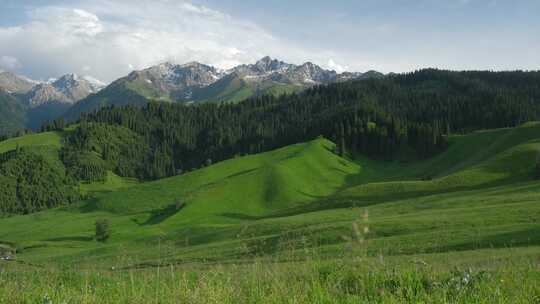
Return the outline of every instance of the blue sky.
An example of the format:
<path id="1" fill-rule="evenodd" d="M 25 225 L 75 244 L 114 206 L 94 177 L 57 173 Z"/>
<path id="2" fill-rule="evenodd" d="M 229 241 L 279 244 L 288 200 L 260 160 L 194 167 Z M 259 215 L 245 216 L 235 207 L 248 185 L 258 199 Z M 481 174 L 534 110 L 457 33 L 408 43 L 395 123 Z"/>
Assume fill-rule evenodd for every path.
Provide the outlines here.
<path id="1" fill-rule="evenodd" d="M 425 0 L 409 1 L 371 0 L 297 1 L 181 0 L 76 0 L 72 1 L 56 0 L 0 0 L 0 68 L 11 70 L 38 79 L 45 79 L 69 72 L 91 75 L 108 82 L 131 71 L 166 60 L 181 63 L 195 60 L 225 68 L 241 63 L 252 62 L 265 55 L 296 63 L 311 61 L 330 69 L 361 71 L 374 69 L 386 72 L 402 72 L 427 67 L 455 69 L 488 69 L 493 70 L 540 69 L 540 1 L 466 0 Z"/>

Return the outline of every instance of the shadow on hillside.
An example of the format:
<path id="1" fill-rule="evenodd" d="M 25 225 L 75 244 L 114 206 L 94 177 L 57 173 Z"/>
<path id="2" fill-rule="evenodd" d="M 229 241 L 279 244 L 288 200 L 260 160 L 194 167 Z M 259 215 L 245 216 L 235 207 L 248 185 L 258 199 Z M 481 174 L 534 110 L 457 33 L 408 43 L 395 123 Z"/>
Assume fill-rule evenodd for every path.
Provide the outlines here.
<path id="1" fill-rule="evenodd" d="M 461 192 L 495 188 L 495 187 L 523 182 L 523 179 L 515 179 L 503 179 L 474 186 L 463 186 L 447 189 L 428 191 L 416 191 L 397 193 L 391 193 L 387 195 L 371 196 L 337 196 L 321 197 L 317 200 L 308 204 L 290 208 L 279 210 L 271 214 L 263 216 L 253 216 L 227 213 L 222 216 L 238 219 L 248 219 L 257 220 L 293 216 L 306 213 L 335 209 L 366 207 L 378 204 L 395 202 L 412 198 Z M 535 187 L 537 185 L 532 185 L 531 188 Z"/>
<path id="2" fill-rule="evenodd" d="M 498 234 L 481 238 L 473 241 L 452 245 L 434 248 L 433 249 L 434 252 L 463 251 L 464 250 L 473 250 L 489 248 L 503 248 L 522 247 L 540 245 L 540 227 L 531 228 L 523 230 Z"/>
<path id="3" fill-rule="evenodd" d="M 261 216 L 257 216 L 238 213 L 229 212 L 220 214 L 220 216 L 226 217 L 231 219 L 242 220 L 257 220 L 273 218 L 281 217 L 287 215 L 282 215 L 282 211 L 278 211 L 268 215 Z M 311 198 L 315 200 L 321 200 L 327 197 L 325 196 L 315 195 L 299 190 L 296 191 L 304 196 Z M 303 206 L 305 205 L 284 209 L 285 210 L 305 210 Z M 301 211 L 297 213 L 302 213 Z"/>
<path id="4" fill-rule="evenodd" d="M 255 169 L 250 169 L 242 171 L 229 175 L 224 178 L 225 179 L 231 178 L 243 175 L 248 174 L 257 170 L 259 169 L 257 168 L 253 168 Z"/>
<path id="5" fill-rule="evenodd" d="M 298 190 L 297 191 L 297 192 L 304 196 L 319 200 L 326 198 L 328 196 L 317 195 L 311 194 L 304 191 Z"/>
<path id="6" fill-rule="evenodd" d="M 324 146 L 323 144 L 324 149 L 333 154 L 338 155 L 336 152 L 336 150 L 332 147 L 325 144 Z"/>
<path id="7" fill-rule="evenodd" d="M 522 175 L 529 170 L 532 176 L 534 168 L 539 153 L 535 150 L 531 149 L 530 150 L 516 151 L 502 155 L 498 156 L 497 161 L 498 165 L 484 166 L 483 168 L 486 172 L 491 173 L 510 173 L 513 175 Z M 536 143 L 539 141 L 532 141 L 531 143 Z M 500 152 L 503 153 L 511 149 Z"/>
<path id="8" fill-rule="evenodd" d="M 90 241 L 94 240 L 94 237 L 90 236 L 69 236 L 65 237 L 60 237 L 45 239 L 45 241 L 57 242 L 58 241 Z"/>
<path id="9" fill-rule="evenodd" d="M 150 212 L 150 216 L 146 221 L 142 222 L 141 222 L 137 219 L 132 219 L 132 221 L 138 225 L 142 226 L 149 225 L 155 225 L 160 223 L 175 215 L 178 212 L 182 210 L 185 206 L 185 205 L 178 206 L 177 204 L 173 204 L 163 208 L 159 209 L 155 209 L 151 211 Z"/>
<path id="10" fill-rule="evenodd" d="M 97 198 L 93 197 L 90 197 L 86 199 L 82 206 L 78 208 L 78 211 L 82 213 L 88 213 L 98 211 L 98 209 L 99 209 L 97 205 L 98 201 Z"/>
<path id="11" fill-rule="evenodd" d="M 254 216 L 245 214 L 237 213 L 223 213 L 219 215 L 221 216 L 233 219 L 242 220 L 258 220 L 263 219 L 266 217 L 260 216 Z"/>
<path id="12" fill-rule="evenodd" d="M 333 170 L 343 174 L 347 176 L 348 179 L 349 177 L 349 175 L 355 175 L 357 174 L 352 174 L 350 173 L 345 171 L 345 170 L 338 168 L 332 168 Z"/>

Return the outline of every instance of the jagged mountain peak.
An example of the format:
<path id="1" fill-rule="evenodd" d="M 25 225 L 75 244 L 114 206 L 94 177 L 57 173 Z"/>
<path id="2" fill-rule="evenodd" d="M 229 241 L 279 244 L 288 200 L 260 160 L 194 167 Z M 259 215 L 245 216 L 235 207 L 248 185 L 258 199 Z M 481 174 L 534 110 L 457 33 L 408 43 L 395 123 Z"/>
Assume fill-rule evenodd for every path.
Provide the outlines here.
<path id="1" fill-rule="evenodd" d="M 31 107 L 35 107 L 50 103 L 74 103 L 86 97 L 90 94 L 98 92 L 102 88 L 104 87 L 104 84 L 95 78 L 88 76 L 81 77 L 74 73 L 68 73 L 56 79 L 52 79 L 47 82 L 36 84 L 26 95 L 27 104 Z"/>
<path id="2" fill-rule="evenodd" d="M 78 75 L 73 73 L 69 73 L 64 75 L 57 79 L 52 82 L 52 85 L 57 88 L 63 89 L 64 88 L 70 88 L 77 85 L 79 81 L 79 79 Z"/>
<path id="3" fill-rule="evenodd" d="M 167 95 L 173 91 L 183 90 L 192 87 L 203 87 L 211 84 L 220 79 L 225 74 L 218 69 L 214 67 L 197 62 L 191 62 L 181 65 L 165 62 L 142 70 L 132 72 L 126 79 L 129 81 L 135 81 L 140 83 L 145 86 L 151 86 L 158 94 L 163 94 Z"/>
<path id="4" fill-rule="evenodd" d="M 40 83 L 33 87 L 26 95 L 26 100 L 28 104 L 31 108 L 37 107 L 41 105 L 53 102 L 58 103 L 69 103 L 70 101 L 67 96 L 58 90 L 53 84 L 49 83 Z"/>
<path id="5" fill-rule="evenodd" d="M 293 66 L 282 61 L 275 59 L 270 58 L 272 57 L 266 56 L 265 56 L 254 64 L 255 65 L 251 65 L 261 72 L 283 71 L 292 67 Z"/>
<path id="6" fill-rule="evenodd" d="M 274 59 L 269 56 L 266 56 L 258 60 L 255 64 L 257 66 L 269 66 L 273 64 L 280 63 L 285 63 L 276 59 Z"/>
<path id="7" fill-rule="evenodd" d="M 183 70 L 217 70 L 217 68 L 196 61 L 192 61 L 187 63 L 181 64 L 177 64 L 167 61 L 155 65 L 141 70 L 133 71 L 138 73 L 150 71 L 151 72 L 167 72 Z"/>
<path id="8" fill-rule="evenodd" d="M 298 89 L 315 85 L 348 80 L 360 77 L 362 73 L 345 73 L 339 74 L 332 70 L 327 70 L 311 62 L 307 62 L 300 65 L 290 64 L 269 56 L 265 56 L 252 64 L 242 64 L 226 71 L 221 70 L 210 65 L 194 61 L 179 65 L 169 62 L 164 62 L 141 70 L 135 71 L 119 81 L 133 82 L 132 86 L 149 98 L 173 101 L 196 101 L 200 90 L 217 83 L 215 87 L 225 88 L 232 79 L 238 79 L 237 86 L 243 81 L 249 85 L 259 87 L 255 90 L 260 91 L 260 87 L 267 88 L 272 86 L 281 85 L 293 86 Z M 219 90 L 210 87 L 211 91 Z"/>
<path id="9" fill-rule="evenodd" d="M 330 73 L 335 73 L 335 71 L 326 70 L 319 66 L 311 62 L 306 62 L 299 66 L 298 66 L 297 70 L 306 71 L 311 73 L 314 72 L 322 72 L 322 71 Z"/>
<path id="10" fill-rule="evenodd" d="M 83 98 L 92 93 L 96 93 L 98 91 L 103 87 L 99 83 L 90 81 L 85 77 L 81 77 L 74 73 L 70 73 L 62 76 L 57 80 L 52 83 L 55 88 L 65 95 L 73 102 L 77 101 Z M 92 79 L 92 77 L 89 78 Z"/>
<path id="11" fill-rule="evenodd" d="M 276 59 L 273 59 L 269 56 L 268 55 L 261 58 L 261 59 L 257 61 L 257 63 L 261 62 L 266 63 L 270 62 Z"/>
<path id="12" fill-rule="evenodd" d="M 201 88 L 212 84 L 220 80 L 227 75 L 234 75 L 239 78 L 254 83 L 268 81 L 290 84 L 301 86 L 308 86 L 360 78 L 364 74 L 358 73 L 345 72 L 340 74 L 333 70 L 327 70 L 316 64 L 310 61 L 304 63 L 300 65 L 290 64 L 269 56 L 265 56 L 252 64 L 242 64 L 226 71 L 221 70 L 212 66 L 195 61 L 189 62 L 181 65 L 168 62 L 164 62 L 141 70 L 133 72 L 126 78 L 131 81 L 142 81 L 143 84 L 156 87 L 158 91 L 169 93 L 173 90 L 177 91 L 192 88 Z M 189 93 L 177 95 L 178 96 L 187 96 Z"/>
<path id="13" fill-rule="evenodd" d="M 213 67 L 196 61 L 192 61 L 187 63 L 179 65 L 178 66 L 182 68 L 197 68 L 212 69 L 216 69 Z"/>
<path id="14" fill-rule="evenodd" d="M 74 82 L 79 81 L 80 79 L 79 75 L 75 73 L 67 73 L 59 78 L 58 80 L 62 80 Z"/>

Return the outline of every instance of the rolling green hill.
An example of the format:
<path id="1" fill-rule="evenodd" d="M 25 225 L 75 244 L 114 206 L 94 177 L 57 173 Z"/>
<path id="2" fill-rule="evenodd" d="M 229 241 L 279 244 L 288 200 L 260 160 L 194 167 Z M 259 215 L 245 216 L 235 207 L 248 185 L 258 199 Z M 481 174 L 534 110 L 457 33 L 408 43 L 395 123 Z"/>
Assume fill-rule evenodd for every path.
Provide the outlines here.
<path id="1" fill-rule="evenodd" d="M 540 147 L 540 123 L 530 123 L 517 128 L 485 131 L 452 137 L 447 151 L 429 160 L 410 163 L 375 161 L 359 157 L 355 162 L 333 154 L 334 145 L 323 138 L 260 154 L 239 157 L 179 176 L 146 183 L 120 179 L 112 175 L 98 185 L 83 185 L 90 199 L 79 204 L 23 216 L 0 219 L 0 242 L 10 244 L 20 249 L 19 260 L 41 263 L 47 261 L 119 263 L 115 257 L 120 255 L 132 257 L 132 263 L 154 263 L 158 256 L 169 261 L 209 260 L 226 261 L 255 256 L 280 256 L 291 250 L 301 255 L 306 248 L 331 257 L 344 254 L 358 236 L 355 226 L 369 226 L 365 248 L 369 255 L 383 254 L 388 257 L 457 251 L 470 252 L 486 248 L 497 250 L 511 247 L 539 246 L 540 182 L 533 179 L 533 170 Z M 94 241 L 94 221 L 101 218 L 110 219 L 113 234 L 105 244 Z M 33 141 L 26 137 L 17 139 L 20 143 Z M 52 134 L 44 134 L 55 145 Z M 157 252 L 157 245 L 167 249 Z"/>
<path id="2" fill-rule="evenodd" d="M 386 201 L 395 196 L 399 197 L 422 194 L 428 194 L 478 188 L 531 180 L 534 175 L 534 168 L 540 152 L 539 123 L 530 123 L 517 128 L 477 132 L 466 136 L 454 137 L 454 141 L 449 150 L 422 165 L 409 168 L 405 166 L 400 172 L 409 172 L 429 180 L 419 181 L 397 181 L 365 184 L 350 188 L 339 195 L 343 196 L 362 197 Z"/>

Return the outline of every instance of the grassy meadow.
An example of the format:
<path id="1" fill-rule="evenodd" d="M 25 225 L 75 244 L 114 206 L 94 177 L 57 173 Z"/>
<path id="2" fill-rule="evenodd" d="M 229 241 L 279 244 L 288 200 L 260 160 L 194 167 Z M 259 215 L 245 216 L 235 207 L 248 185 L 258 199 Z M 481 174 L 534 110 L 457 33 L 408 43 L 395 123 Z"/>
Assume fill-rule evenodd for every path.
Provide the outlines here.
<path id="1" fill-rule="evenodd" d="M 333 260 L 309 259 L 305 261 L 282 263 L 254 260 L 247 263 L 225 264 L 164 264 L 156 267 L 140 269 L 68 268 L 51 267 L 39 268 L 28 266 L 9 266 L 0 272 L 2 303 L 536 303 L 540 300 L 539 273 L 533 258 L 520 252 L 519 260 L 512 252 L 498 253 L 488 251 L 477 253 L 484 261 L 492 263 L 488 269 L 474 266 L 449 266 L 464 263 L 475 266 L 474 253 L 459 253 L 421 256 L 386 260 L 382 258 L 357 258 L 343 257 Z"/>
<path id="2" fill-rule="evenodd" d="M 178 176 L 145 183 L 109 174 L 105 182 L 79 185 L 86 199 L 81 203 L 36 213 L 0 219 L 0 243 L 17 250 L 16 261 L 0 261 L 0 303 L 381 303 L 540 303 L 540 181 L 534 179 L 533 170 L 540 152 L 540 123 L 529 123 L 520 127 L 484 131 L 452 136 L 449 148 L 438 156 L 424 161 L 390 162 L 367 159 L 361 156 L 342 158 L 334 153 L 334 143 L 322 138 L 260 154 L 239 157 Z M 0 142 L 0 152 L 27 145 L 46 150 L 51 161 L 57 161 L 62 133 L 44 133 Z M 106 218 L 111 224 L 111 237 L 105 242 L 96 242 L 94 222 Z"/>

